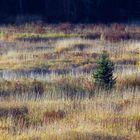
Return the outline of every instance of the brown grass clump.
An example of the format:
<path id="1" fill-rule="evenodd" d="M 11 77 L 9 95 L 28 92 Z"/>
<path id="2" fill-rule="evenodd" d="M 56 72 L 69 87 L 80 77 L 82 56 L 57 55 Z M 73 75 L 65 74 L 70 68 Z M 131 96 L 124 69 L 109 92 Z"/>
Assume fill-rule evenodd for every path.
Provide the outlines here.
<path id="1" fill-rule="evenodd" d="M 136 121 L 136 125 L 135 128 L 136 126 L 136 131 L 140 132 L 140 116 Z"/>
<path id="2" fill-rule="evenodd" d="M 119 32 L 108 32 L 110 33 L 106 33 L 104 37 L 106 40 L 113 42 L 117 42 L 123 40 L 128 40 L 130 38 L 128 33 L 121 32 L 123 33 Z"/>
<path id="3" fill-rule="evenodd" d="M 36 80 L 16 80 L 12 81 L 4 80 L 2 81 L 0 81 L 0 92 L 1 96 L 9 96 L 20 95 L 18 96 L 23 95 L 25 96 L 30 95 L 28 96 L 32 95 L 37 97 L 37 96 L 39 97 L 43 95 L 44 93 L 45 86 L 44 86 L 43 82 Z"/>
<path id="4" fill-rule="evenodd" d="M 66 22 L 67 23 L 62 23 L 55 29 L 59 32 L 69 33 L 69 32 L 72 28 L 71 29 L 72 25 L 70 23 Z"/>
<path id="5" fill-rule="evenodd" d="M 111 27 L 112 31 L 125 32 L 126 30 L 126 25 L 122 24 L 115 23 L 111 25 Z"/>
<path id="6" fill-rule="evenodd" d="M 27 115 L 29 112 L 27 107 L 11 107 L 9 108 L 0 108 L 0 117 L 5 117 L 12 116 L 14 118 L 18 118 L 22 116 Z"/>
<path id="7" fill-rule="evenodd" d="M 140 87 L 140 78 L 137 74 L 133 74 L 129 76 L 130 75 L 127 75 L 118 77 L 117 82 L 117 87 L 121 89 L 124 88 L 124 89 L 127 88 L 135 88 L 133 89 L 138 88 Z"/>
<path id="8" fill-rule="evenodd" d="M 101 33 L 90 33 L 82 36 L 84 37 L 82 38 L 94 40 L 96 39 L 100 39 L 101 37 Z"/>
<path id="9" fill-rule="evenodd" d="M 59 120 L 63 119 L 66 115 L 67 114 L 63 111 L 59 110 L 60 111 L 55 112 L 57 111 L 47 112 L 46 111 L 43 115 L 43 122 L 46 124 L 53 122 L 57 120 Z"/>

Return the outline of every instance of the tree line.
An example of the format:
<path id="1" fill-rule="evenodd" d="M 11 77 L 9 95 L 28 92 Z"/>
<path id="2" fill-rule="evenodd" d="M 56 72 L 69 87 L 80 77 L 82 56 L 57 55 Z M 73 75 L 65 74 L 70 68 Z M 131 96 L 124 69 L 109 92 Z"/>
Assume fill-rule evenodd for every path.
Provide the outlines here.
<path id="1" fill-rule="evenodd" d="M 127 19 L 132 17 L 133 18 L 139 18 L 140 16 L 140 1 L 138 0 L 0 0 L 0 17 L 1 21 L 9 17 L 15 17 L 18 15 L 39 15 L 43 17 L 43 19 L 49 22 L 52 21 L 52 22 L 61 21 L 84 22 L 92 22 L 98 20 L 106 20 L 111 19 L 109 20 L 118 19 Z"/>

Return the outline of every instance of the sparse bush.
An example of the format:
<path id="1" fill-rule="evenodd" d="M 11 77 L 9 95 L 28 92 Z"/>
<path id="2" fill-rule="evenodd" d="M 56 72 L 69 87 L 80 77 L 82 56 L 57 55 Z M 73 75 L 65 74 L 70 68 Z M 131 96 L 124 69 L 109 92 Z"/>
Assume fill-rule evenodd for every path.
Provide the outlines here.
<path id="1" fill-rule="evenodd" d="M 44 85 L 42 84 L 43 83 L 36 80 L 34 80 L 31 86 L 31 89 L 35 96 L 35 97 L 42 96 L 44 92 Z"/>

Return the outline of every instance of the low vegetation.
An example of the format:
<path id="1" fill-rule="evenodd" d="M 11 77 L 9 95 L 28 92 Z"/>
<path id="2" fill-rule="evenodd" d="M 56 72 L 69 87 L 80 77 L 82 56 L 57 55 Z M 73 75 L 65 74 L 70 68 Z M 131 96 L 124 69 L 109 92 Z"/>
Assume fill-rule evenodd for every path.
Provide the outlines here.
<path id="1" fill-rule="evenodd" d="M 29 24 L 18 26 L 12 26 L 0 27 L 1 32 L 0 43 L 0 140 L 59 140 L 139 140 L 140 138 L 140 93 L 140 77 L 139 66 L 140 64 L 139 55 L 140 44 L 139 40 L 140 30 L 138 26 L 115 24 L 109 26 L 103 25 L 72 25 L 67 23 L 60 25 L 42 25 Z"/>

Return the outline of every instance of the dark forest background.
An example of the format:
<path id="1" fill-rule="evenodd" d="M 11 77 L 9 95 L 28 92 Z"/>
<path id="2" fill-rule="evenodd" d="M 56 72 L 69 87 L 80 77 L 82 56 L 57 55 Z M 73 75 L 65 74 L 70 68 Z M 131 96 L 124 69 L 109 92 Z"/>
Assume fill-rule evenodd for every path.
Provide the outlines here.
<path id="1" fill-rule="evenodd" d="M 11 22 L 13 21 L 19 16 L 25 17 L 29 15 L 31 16 L 35 15 L 42 18 L 44 21 L 49 22 L 86 22 L 103 21 L 124 20 L 135 19 L 139 19 L 140 17 L 140 0 L 0 0 L 0 22 Z"/>

